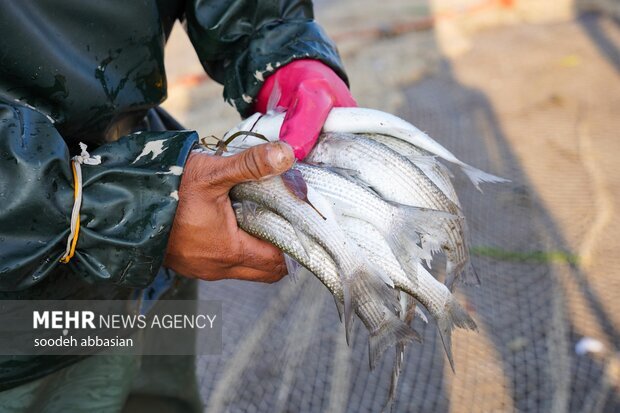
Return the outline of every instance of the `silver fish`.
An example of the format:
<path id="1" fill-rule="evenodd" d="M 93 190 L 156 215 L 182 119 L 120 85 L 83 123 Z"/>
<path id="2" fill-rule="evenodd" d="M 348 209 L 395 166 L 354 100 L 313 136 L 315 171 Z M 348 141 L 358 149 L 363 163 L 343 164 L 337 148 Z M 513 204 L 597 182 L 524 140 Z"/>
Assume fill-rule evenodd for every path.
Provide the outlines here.
<path id="1" fill-rule="evenodd" d="M 406 157 L 418 167 L 453 203 L 460 207 L 460 201 L 451 180 L 453 176 L 446 166 L 440 162 L 429 152 L 413 145 L 405 141 L 385 135 L 375 134 L 366 135 L 373 140 L 383 144 L 398 153 Z"/>
<path id="2" fill-rule="evenodd" d="M 412 144 L 459 166 L 479 191 L 481 182 L 493 183 L 510 182 L 505 179 L 485 172 L 463 162 L 446 148 L 410 123 L 394 115 L 376 110 L 363 108 L 333 108 L 322 127 L 324 132 L 353 133 L 373 133 L 389 135 Z"/>
<path id="3" fill-rule="evenodd" d="M 323 132 L 381 134 L 392 136 L 412 144 L 459 166 L 479 191 L 482 182 L 498 183 L 510 181 L 503 178 L 485 172 L 463 162 L 446 148 L 410 123 L 391 114 L 372 109 L 355 107 L 332 108 L 323 126 Z M 273 141 L 277 140 L 284 119 L 285 113 L 269 113 L 265 115 L 257 114 L 247 119 L 228 132 L 225 137 L 242 130 L 250 130 L 262 134 L 268 139 Z M 252 139 L 248 139 L 248 145 L 252 145 Z"/>
<path id="4" fill-rule="evenodd" d="M 267 208 L 279 214 L 289 222 L 294 223 L 294 227 L 302 244 L 310 244 L 309 240 L 314 240 L 330 255 L 336 264 L 343 285 L 344 311 L 345 326 L 348 341 L 351 327 L 352 305 L 352 299 L 357 299 L 352 294 L 350 286 L 358 279 L 366 279 L 366 282 L 372 282 L 372 277 L 380 279 L 385 276 L 382 272 L 370 266 L 357 252 L 357 246 L 349 241 L 333 218 L 322 216 L 310 205 L 291 193 L 284 183 L 281 176 L 277 176 L 257 181 L 247 182 L 236 185 L 230 192 L 231 199 L 239 201 L 250 201 Z"/>
<path id="5" fill-rule="evenodd" d="M 419 259 L 430 259 L 429 252 L 419 247 L 416 242 L 421 241 L 420 236 L 426 240 L 431 240 L 439 244 L 448 244 L 448 238 L 444 229 L 446 225 L 456 226 L 462 218 L 443 211 L 408 206 L 385 201 L 374 192 L 361 186 L 357 183 L 325 168 L 303 164 L 298 164 L 294 167 L 299 170 L 306 181 L 332 203 L 333 209 L 341 215 L 361 219 L 374 225 L 386 239 L 402 265 L 415 267 Z"/>
<path id="6" fill-rule="evenodd" d="M 288 221 L 270 210 L 258 206 L 249 212 L 243 204 L 236 204 L 235 211 L 240 227 L 248 233 L 271 243 L 293 258 L 318 278 L 330 291 L 338 303 L 343 303 L 344 295 L 341 282 L 336 264 L 324 248 L 313 240 L 308 240 L 304 245 L 298 238 L 298 233 Z M 352 294 L 356 296 L 360 305 L 355 308 L 355 312 L 369 332 L 369 358 L 371 369 L 375 366 L 382 353 L 389 347 L 395 344 L 401 344 L 414 340 L 420 341 L 419 335 L 406 324 L 393 314 L 389 307 L 384 303 L 385 295 L 392 293 L 388 287 L 374 279 L 357 278 L 352 285 Z"/>
<path id="7" fill-rule="evenodd" d="M 308 157 L 308 161 L 334 168 L 344 174 L 353 174 L 355 179 L 362 181 L 380 195 L 385 200 L 411 206 L 444 211 L 459 217 L 461 219 L 444 220 L 441 227 L 442 237 L 435 233 L 436 239 L 427 236 L 423 237 L 425 247 L 428 253 L 440 248 L 447 254 L 447 272 L 446 285 L 452 288 L 454 280 L 462 273 L 465 281 L 479 283 L 477 276 L 470 264 L 465 221 L 459 207 L 453 202 L 427 177 L 425 173 L 407 158 L 383 144 L 360 135 L 331 133 L 333 134 L 323 134 Z"/>
<path id="8" fill-rule="evenodd" d="M 451 332 L 456 327 L 476 330 L 476 324 L 458 302 L 446 286 L 438 281 L 419 263 L 415 276 L 417 283 L 411 283 L 412 275 L 405 272 L 392 252 L 388 244 L 374 227 L 361 220 L 348 218 L 342 221 L 341 225 L 347 236 L 355 240 L 369 261 L 384 269 L 393 281 L 396 288 L 400 289 L 413 297 L 423 305 L 436 322 L 442 342 L 452 369 L 455 369 L 451 350 Z"/>

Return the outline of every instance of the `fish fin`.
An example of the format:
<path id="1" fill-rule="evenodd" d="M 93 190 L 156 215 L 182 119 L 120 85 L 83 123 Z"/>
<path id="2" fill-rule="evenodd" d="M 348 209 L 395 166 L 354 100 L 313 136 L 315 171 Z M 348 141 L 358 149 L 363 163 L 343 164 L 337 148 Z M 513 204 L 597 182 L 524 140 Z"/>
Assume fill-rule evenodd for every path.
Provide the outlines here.
<path id="1" fill-rule="evenodd" d="M 477 330 L 477 326 L 475 322 L 466 311 L 458 302 L 455 297 L 451 296 L 450 300 L 446 304 L 441 316 L 436 319 L 438 331 L 445 351 L 452 370 L 455 372 L 454 362 L 452 353 L 451 338 L 452 330 L 456 327 L 458 327 L 470 330 Z"/>
<path id="2" fill-rule="evenodd" d="M 467 284 L 476 285 L 481 285 L 481 280 L 474 265 L 468 260 L 461 276 L 462 280 Z"/>
<path id="3" fill-rule="evenodd" d="M 250 219 L 255 219 L 256 217 L 256 213 L 258 205 L 254 202 L 247 200 L 242 200 L 241 203 L 241 208 L 240 210 L 241 214 L 241 218 L 243 221 L 243 223 L 247 223 L 249 218 Z"/>
<path id="4" fill-rule="evenodd" d="M 335 295 L 334 297 L 333 295 L 334 300 L 337 310 L 340 322 L 342 323 L 343 321 L 343 314 L 344 310 L 343 303 L 339 302 Z"/>
<path id="5" fill-rule="evenodd" d="M 337 223 L 338 219 L 336 214 L 333 209 L 329 201 L 319 192 L 310 185 L 307 185 L 307 197 L 314 210 L 319 213 L 323 219 L 331 223 Z"/>
<path id="6" fill-rule="evenodd" d="M 447 177 L 454 178 L 454 174 L 442 163 L 438 159 L 437 155 L 421 155 L 411 155 L 406 157 L 417 166 L 432 169 L 434 169 L 438 172 L 447 176 Z"/>
<path id="7" fill-rule="evenodd" d="M 367 299 L 381 305 L 384 317 L 380 327 L 375 331 L 370 331 L 369 344 L 369 368 L 374 369 L 376 363 L 387 348 L 395 344 L 416 340 L 421 341 L 421 336 L 396 316 L 393 312 L 400 308 L 400 304 L 393 289 L 389 287 L 365 265 L 361 265 L 346 282 L 343 282 L 343 287 L 350 282 L 350 288 L 345 288 L 345 328 L 347 332 L 347 340 L 349 340 L 349 333 L 346 319 L 347 313 L 347 294 L 352 294 L 348 308 L 355 309 L 364 304 L 357 301 L 358 297 L 366 296 Z"/>
<path id="8" fill-rule="evenodd" d="M 486 182 L 491 183 L 505 183 L 510 182 L 510 180 L 493 175 L 489 173 L 483 171 L 472 166 L 464 163 L 460 165 L 462 170 L 468 177 L 475 187 L 481 192 L 480 183 Z"/>
<path id="9" fill-rule="evenodd" d="M 399 313 L 398 313 L 401 320 L 405 321 L 410 309 L 411 303 L 409 299 L 409 297 L 406 293 L 402 291 L 398 291 L 399 302 L 400 306 L 399 309 Z"/>
<path id="10" fill-rule="evenodd" d="M 481 285 L 481 280 L 475 268 L 472 264 L 470 260 L 467 260 L 465 264 L 461 265 L 456 265 L 448 259 L 446 267 L 446 272 L 447 274 L 445 284 L 451 292 L 454 290 L 456 280 L 466 285 Z"/>
<path id="11" fill-rule="evenodd" d="M 304 267 L 300 265 L 297 275 L 299 279 L 299 277 L 315 277 L 313 273 L 311 271 Z"/>
<path id="12" fill-rule="evenodd" d="M 443 226 L 446 220 L 460 220 L 464 218 L 447 212 L 392 203 L 395 207 L 395 213 L 393 217 L 392 231 L 385 236 L 395 255 L 407 273 L 415 273 L 415 267 L 420 260 L 430 262 L 435 245 L 440 245 L 448 242 Z M 423 240 L 427 247 L 419 247 Z M 413 264 L 411 258 L 415 259 Z"/>
<path id="13" fill-rule="evenodd" d="M 438 164 L 437 156 L 430 154 L 427 155 L 421 154 L 417 155 L 406 155 L 405 157 L 417 166 L 421 166 L 421 165 L 426 167 L 433 168 Z"/>
<path id="14" fill-rule="evenodd" d="M 371 276 L 366 280 L 366 286 L 372 289 L 371 291 L 372 295 L 377 302 L 380 302 L 387 306 L 391 311 L 398 311 L 400 306 L 398 295 L 394 293 L 398 292 L 394 288 L 383 282 L 382 278 L 378 276 L 371 272 Z"/>
<path id="15" fill-rule="evenodd" d="M 414 311 L 414 315 L 419 317 L 425 324 L 428 324 L 428 319 L 426 315 L 421 308 L 421 306 L 415 306 Z"/>
<path id="16" fill-rule="evenodd" d="M 345 327 L 347 335 L 347 342 L 349 343 L 351 327 L 351 312 L 356 310 L 365 303 L 358 301 L 361 297 L 365 297 L 369 300 L 376 303 L 380 303 L 386 316 L 386 321 L 394 320 L 399 321 L 397 317 L 392 313 L 399 308 L 399 303 L 396 297 L 391 278 L 388 285 L 386 278 L 387 276 L 382 269 L 372 265 L 366 260 L 362 260 L 357 268 L 351 272 L 350 276 L 341 278 L 344 292 L 344 305 Z M 381 348 L 385 340 L 381 338 L 375 338 L 371 340 L 370 348 L 374 350 L 372 355 L 377 353 L 376 348 Z M 419 335 L 411 330 L 410 336 L 419 339 Z M 390 333 L 394 328 L 388 328 L 386 332 Z M 371 358 L 371 365 L 374 365 L 374 358 Z M 382 353 L 386 347 L 383 347 L 379 353 Z M 379 347 L 374 344 L 379 342 Z M 401 320 L 401 324 L 407 327 Z M 402 333 L 403 337 L 408 336 Z M 398 329 L 394 330 L 398 333 Z"/>
<path id="17" fill-rule="evenodd" d="M 398 387 L 398 383 L 403 362 L 404 362 L 404 354 L 405 346 L 400 343 L 396 345 L 396 353 L 394 361 L 388 394 L 388 398 L 384 407 L 383 411 L 386 412 L 386 411 L 393 412 L 394 402 L 396 398 L 396 394 Z"/>
<path id="18" fill-rule="evenodd" d="M 331 165 L 329 166 L 322 166 L 326 169 L 330 170 L 339 175 L 344 177 L 350 181 L 378 195 L 377 191 L 373 186 L 369 184 L 360 177 L 360 172 L 356 170 L 348 168 L 344 168 Z"/>
<path id="19" fill-rule="evenodd" d="M 435 164 L 435 168 L 436 167 L 438 172 L 442 173 L 449 178 L 454 178 L 455 176 L 453 172 L 445 165 L 439 161 L 437 160 Z"/>
<path id="20" fill-rule="evenodd" d="M 380 196 L 374 187 L 360 178 L 360 172 L 354 169 L 348 168 L 344 168 L 331 165 L 322 164 L 321 167 L 331 171 L 366 189 Z"/>
<path id="21" fill-rule="evenodd" d="M 320 162 L 315 162 L 314 164 L 345 178 L 350 181 L 380 196 L 374 187 L 362 179 L 360 171 L 352 168 L 347 168 L 338 166 L 331 164 Z M 346 139 L 339 140 L 338 138 L 337 142 L 345 141 L 348 142 L 354 142 Z M 342 150 L 347 150 L 343 148 Z"/>
<path id="22" fill-rule="evenodd" d="M 379 359 L 386 349 L 395 344 L 402 344 L 413 341 L 421 342 L 421 336 L 391 312 L 388 308 L 384 308 L 385 318 L 383 325 L 379 330 L 371 333 L 369 339 L 369 357 L 370 369 L 374 370 Z"/>
<path id="23" fill-rule="evenodd" d="M 432 256 L 442 251 L 442 246 L 440 242 L 436 237 L 428 236 L 425 233 L 420 236 L 421 241 L 421 245 L 423 250 L 425 254 L 425 259 L 430 267 L 430 261 L 432 260 Z"/>
<path id="24" fill-rule="evenodd" d="M 323 219 L 327 219 L 311 202 L 308 197 L 308 186 L 299 169 L 291 168 L 280 175 L 282 182 L 288 191 L 293 195 L 304 202 L 316 211 Z"/>
<path id="25" fill-rule="evenodd" d="M 301 268 L 303 268 L 298 262 L 289 255 L 285 253 L 283 255 L 289 278 L 292 280 L 290 281 L 296 282 L 298 278 L 300 271 Z"/>
<path id="26" fill-rule="evenodd" d="M 293 228 L 297 237 L 297 238 L 302 246 L 307 257 L 311 254 L 308 252 L 312 250 L 312 248 L 313 243 L 309 236 L 307 236 L 304 232 L 297 228 L 298 227 L 293 226 Z"/>
<path id="27" fill-rule="evenodd" d="M 422 172 L 452 203 L 460 209 L 460 201 L 451 180 L 454 176 L 450 170 L 442 163 L 438 161 L 435 157 L 429 156 L 423 156 L 421 155 L 408 157 L 408 159 L 418 167 Z"/>
<path id="28" fill-rule="evenodd" d="M 404 321 L 408 325 L 410 325 L 417 315 L 423 322 L 427 324 L 428 322 L 427 316 L 425 314 L 421 309 L 421 307 L 416 299 L 404 291 L 398 291 L 399 295 L 399 300 L 400 304 L 399 315 L 400 319 Z"/>
<path id="29" fill-rule="evenodd" d="M 354 311 L 352 308 L 352 296 L 351 291 L 350 280 L 346 280 L 342 279 L 343 295 L 343 307 L 345 330 L 345 334 L 347 345 L 351 346 L 351 336 L 353 320 L 352 319 L 352 315 Z"/>
<path id="30" fill-rule="evenodd" d="M 442 227 L 446 222 L 455 221 L 460 221 L 464 219 L 462 216 L 451 214 L 449 212 L 425 208 L 411 206 L 390 202 L 395 208 L 393 227 L 398 228 L 398 232 L 404 236 L 412 236 L 408 234 L 418 234 L 413 238 L 420 242 L 423 239 L 419 235 L 425 235 L 424 240 L 429 243 L 434 242 L 441 244 L 446 242 L 447 236 L 440 236 L 444 231 Z"/>
<path id="31" fill-rule="evenodd" d="M 278 106 L 277 106 L 281 98 L 282 94 L 282 90 L 277 79 L 276 79 L 272 90 L 268 99 L 266 110 L 267 110 L 267 113 L 273 113 L 277 112 Z"/>
<path id="32" fill-rule="evenodd" d="M 393 281 L 385 271 L 377 266 L 368 262 L 368 265 L 371 269 L 372 274 L 374 274 L 385 283 L 388 287 L 393 288 L 394 288 L 394 283 Z"/>
<path id="33" fill-rule="evenodd" d="M 322 168 L 329 170 L 357 183 L 360 179 L 360 172 L 357 170 L 349 168 L 345 168 L 332 165 L 322 164 Z"/>
<path id="34" fill-rule="evenodd" d="M 432 267 L 433 251 L 431 248 L 425 248 L 423 245 L 422 247 L 415 245 L 418 249 L 413 255 L 413 256 L 418 258 L 418 263 L 420 263 L 424 261 L 429 269 L 433 268 Z"/>
<path id="35" fill-rule="evenodd" d="M 387 312 L 389 308 L 396 310 L 398 307 L 398 303 L 393 293 L 393 283 L 390 278 L 389 282 L 391 285 L 388 285 L 386 279 L 387 275 L 380 269 L 373 266 L 366 260 L 362 260 L 358 268 L 352 272 L 350 276 L 346 277 L 341 276 L 344 300 L 344 317 L 347 342 L 350 345 L 350 341 L 352 326 L 352 313 L 356 311 L 359 306 L 358 297 L 364 296 L 358 291 L 366 291 L 375 302 L 382 303 L 385 307 Z"/>

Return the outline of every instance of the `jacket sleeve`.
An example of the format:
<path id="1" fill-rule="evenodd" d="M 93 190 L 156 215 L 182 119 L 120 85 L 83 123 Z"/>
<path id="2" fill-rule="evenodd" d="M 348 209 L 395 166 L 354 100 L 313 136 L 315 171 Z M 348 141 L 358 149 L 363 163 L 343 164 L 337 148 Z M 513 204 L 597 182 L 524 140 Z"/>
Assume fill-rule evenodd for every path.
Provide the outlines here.
<path id="1" fill-rule="evenodd" d="M 153 279 L 162 262 L 178 199 L 177 192 L 184 163 L 197 137 L 194 132 L 156 132 L 135 134 L 97 148 L 90 155 L 101 155 L 101 165 L 82 165 L 83 185 L 83 200 L 81 210 L 81 226 L 75 255 L 68 264 L 58 263 L 65 250 L 70 229 L 70 217 L 73 206 L 73 178 L 68 147 L 51 122 L 41 113 L 33 109 L 0 100 L 0 291 L 15 291 L 30 287 L 49 275 L 56 266 L 64 266 L 75 275 L 89 280 L 104 281 L 132 287 L 144 287 Z"/>
<path id="2" fill-rule="evenodd" d="M 249 116 L 252 112 L 253 101 L 264 81 L 275 69 L 297 59 L 317 59 L 331 67 L 346 83 L 348 81 L 336 48 L 320 26 L 313 19 L 312 1 L 305 0 L 188 0 L 185 16 L 186 29 L 190 38 L 207 73 L 214 79 L 224 85 L 224 98 L 235 107 L 242 116 Z"/>

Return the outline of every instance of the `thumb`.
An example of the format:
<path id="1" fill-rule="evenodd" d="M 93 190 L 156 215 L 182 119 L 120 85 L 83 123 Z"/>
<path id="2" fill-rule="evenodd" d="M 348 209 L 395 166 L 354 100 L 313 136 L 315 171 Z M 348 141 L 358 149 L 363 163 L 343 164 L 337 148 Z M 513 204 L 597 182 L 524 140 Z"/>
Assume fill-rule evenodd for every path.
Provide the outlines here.
<path id="1" fill-rule="evenodd" d="M 328 85 L 322 81 L 309 81 L 305 82 L 298 87 L 297 98 L 292 108 L 287 111 L 280 133 L 280 139 L 291 145 L 297 159 L 304 159 L 314 146 L 325 121 L 333 105 L 333 100 L 327 90 Z"/>
<path id="2" fill-rule="evenodd" d="M 240 153 L 220 160 L 217 171 L 213 171 L 211 185 L 215 186 L 219 186 L 227 190 L 238 183 L 256 180 L 267 177 L 281 174 L 291 168 L 295 159 L 292 148 L 284 142 L 273 142 L 252 147 Z"/>

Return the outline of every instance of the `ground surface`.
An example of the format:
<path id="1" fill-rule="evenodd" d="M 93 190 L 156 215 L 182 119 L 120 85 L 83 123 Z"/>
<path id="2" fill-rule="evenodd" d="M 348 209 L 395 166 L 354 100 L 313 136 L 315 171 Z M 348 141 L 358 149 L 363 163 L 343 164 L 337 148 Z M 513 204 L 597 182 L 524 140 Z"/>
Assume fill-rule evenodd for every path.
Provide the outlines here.
<path id="1" fill-rule="evenodd" d="M 415 326 L 424 334 L 424 344 L 412 346 L 406 359 L 395 412 L 610 412 L 619 410 L 620 358 L 620 259 L 619 255 L 620 167 L 620 26 L 606 18 L 588 14 L 572 22 L 514 26 L 485 30 L 472 37 L 470 50 L 451 60 L 443 56 L 434 32 L 417 23 L 432 14 L 424 1 L 407 1 L 408 7 L 365 1 L 353 8 L 318 1 L 318 18 L 338 41 L 351 78 L 352 89 L 360 105 L 394 112 L 416 124 L 467 162 L 513 180 L 509 185 L 484 187 L 484 194 L 477 193 L 455 169 L 455 183 L 472 231 L 473 261 L 484 284 L 460 289 L 459 298 L 479 321 L 480 333 L 457 332 L 453 338 L 457 374 L 449 370 L 432 324 Z M 365 334 L 358 328 L 352 349 L 347 348 L 331 295 L 315 279 L 285 280 L 272 286 L 232 282 L 204 283 L 200 294 L 205 298 L 223 300 L 225 321 L 223 356 L 200 358 L 198 367 L 208 412 L 340 412 L 381 411 L 389 383 L 390 355 L 375 372 L 368 372 Z M 166 107 L 202 136 L 220 135 L 239 120 L 233 110 L 221 102 L 221 87 L 199 77 L 200 69 L 182 32 L 176 30 L 168 50 L 170 95 Z M 575 345 L 586 336 L 604 344 L 601 352 L 577 355 Z M 393 28 L 396 21 L 405 29 L 390 36 L 377 36 L 377 29 Z"/>

